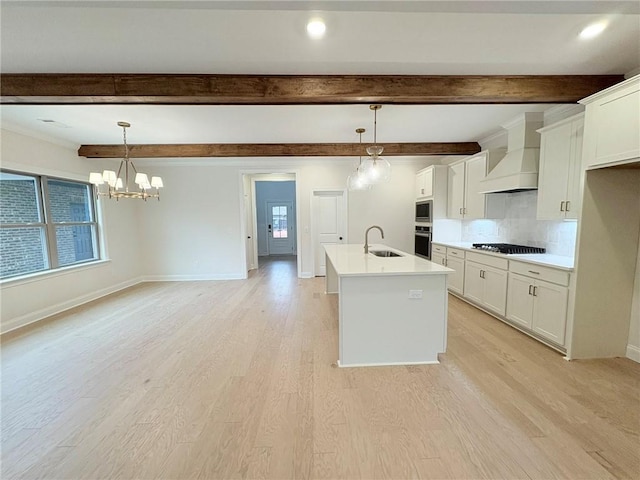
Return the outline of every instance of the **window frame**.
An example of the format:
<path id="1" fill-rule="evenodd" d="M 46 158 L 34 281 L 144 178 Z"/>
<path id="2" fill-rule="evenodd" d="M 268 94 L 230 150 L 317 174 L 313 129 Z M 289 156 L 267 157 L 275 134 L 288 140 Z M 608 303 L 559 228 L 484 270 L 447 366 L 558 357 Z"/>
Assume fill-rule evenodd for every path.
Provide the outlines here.
<path id="1" fill-rule="evenodd" d="M 35 179 L 36 197 L 40 222 L 33 222 L 17 224 L 0 224 L 0 229 L 9 228 L 41 228 L 44 236 L 44 257 L 45 268 L 38 270 L 1 277 L 0 282 L 15 280 L 34 275 L 44 274 L 103 261 L 103 257 L 101 241 L 101 225 L 100 225 L 95 192 L 95 187 L 87 181 L 66 178 L 55 176 L 25 172 L 15 170 L 0 168 L 0 173 L 19 175 Z M 51 180 L 87 186 L 88 197 L 89 221 L 72 221 L 54 222 L 51 207 L 51 200 L 49 186 Z M 57 227 L 66 227 L 68 226 L 89 226 L 91 230 L 92 242 L 94 253 L 93 258 L 60 265 L 58 253 L 58 243 L 56 233 Z"/>

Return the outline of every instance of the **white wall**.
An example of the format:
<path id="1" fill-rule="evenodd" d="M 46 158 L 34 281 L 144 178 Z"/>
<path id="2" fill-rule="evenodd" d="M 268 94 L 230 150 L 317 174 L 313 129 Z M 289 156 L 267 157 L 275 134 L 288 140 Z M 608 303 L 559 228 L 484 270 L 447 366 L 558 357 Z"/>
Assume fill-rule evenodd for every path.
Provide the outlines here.
<path id="1" fill-rule="evenodd" d="M 106 245 L 109 261 L 97 265 L 87 266 L 56 273 L 48 273 L 31 276 L 28 280 L 7 280 L 1 283 L 1 311 L 0 330 L 4 332 L 40 319 L 133 284 L 140 280 L 139 243 L 138 225 L 136 219 L 138 205 L 127 201 L 111 202 L 100 200 L 104 221 Z M 2 129 L 2 143 L 1 148 L 2 168 L 79 180 L 87 180 L 90 170 L 102 170 L 104 163 L 79 158 L 74 148 L 59 145 Z"/>
<path id="2" fill-rule="evenodd" d="M 164 167 L 153 166 L 153 173 L 163 176 L 165 187 L 161 202 L 152 202 L 142 207 L 145 214 L 140 217 L 143 232 L 144 272 L 152 279 L 244 278 L 246 274 L 243 261 L 244 241 L 242 236 L 240 201 L 242 194 L 242 174 L 274 171 L 295 173 L 300 237 L 298 252 L 302 276 L 309 276 L 313 270 L 310 209 L 311 193 L 314 189 L 343 189 L 355 163 L 348 159 L 241 159 L 230 161 L 213 161 L 216 165 L 176 160 L 164 161 Z M 385 243 L 401 250 L 413 252 L 413 225 L 415 173 L 424 166 L 425 160 L 421 158 L 400 160 L 391 158 L 393 169 L 391 182 L 364 192 L 350 192 L 348 200 L 348 242 L 353 243 L 363 242 L 365 229 L 372 224 L 379 224 L 385 230 Z M 151 172 L 152 167 L 144 167 Z"/>
<path id="3" fill-rule="evenodd" d="M 639 362 L 640 362 L 640 241 L 637 256 L 634 287 L 630 322 L 629 335 L 627 349 L 627 357 Z"/>
<path id="4" fill-rule="evenodd" d="M 292 218 L 289 224 L 294 227 L 292 234 L 296 233 L 295 216 L 296 206 L 295 202 L 296 198 L 295 185 L 295 181 L 256 181 L 255 186 L 257 229 L 258 255 L 269 255 L 267 228 L 267 202 L 278 201 L 291 202 L 293 205 Z M 293 238 L 295 248 L 295 234 Z"/>

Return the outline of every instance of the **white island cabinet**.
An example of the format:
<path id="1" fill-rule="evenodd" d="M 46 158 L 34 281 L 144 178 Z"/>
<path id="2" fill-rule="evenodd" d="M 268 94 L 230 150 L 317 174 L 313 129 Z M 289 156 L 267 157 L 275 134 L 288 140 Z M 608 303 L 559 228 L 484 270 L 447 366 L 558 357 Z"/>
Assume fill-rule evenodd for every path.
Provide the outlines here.
<path id="1" fill-rule="evenodd" d="M 452 269 L 382 245 L 370 245 L 370 252 L 365 255 L 363 245 L 348 244 L 344 245 L 325 245 L 327 264 L 326 285 L 327 293 L 337 293 L 339 297 L 339 363 L 341 367 L 424 364 L 438 363 L 438 354 L 446 351 L 447 311 L 447 275 Z M 378 257 L 371 252 L 383 250 L 393 252 L 402 256 L 394 257 Z"/>

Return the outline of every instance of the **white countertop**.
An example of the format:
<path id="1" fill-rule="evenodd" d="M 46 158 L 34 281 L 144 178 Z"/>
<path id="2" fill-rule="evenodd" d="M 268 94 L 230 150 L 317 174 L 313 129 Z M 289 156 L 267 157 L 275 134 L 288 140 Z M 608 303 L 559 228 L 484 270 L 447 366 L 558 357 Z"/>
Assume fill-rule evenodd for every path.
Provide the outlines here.
<path id="1" fill-rule="evenodd" d="M 572 271 L 574 267 L 574 258 L 570 257 L 548 254 L 505 254 L 476 249 L 472 248 L 472 243 L 466 242 L 448 242 L 434 241 L 433 244 L 462 249 L 481 254 L 491 255 L 510 260 L 518 261 L 557 268 L 565 270 Z"/>
<path id="2" fill-rule="evenodd" d="M 381 250 L 390 250 L 403 256 L 399 257 L 378 257 L 370 253 L 364 254 L 364 244 L 342 244 L 340 245 L 324 245 L 325 250 L 338 276 L 372 276 L 395 275 L 420 275 L 447 274 L 454 271 L 451 269 L 416 256 L 381 244 L 371 244 L 368 251 Z"/>

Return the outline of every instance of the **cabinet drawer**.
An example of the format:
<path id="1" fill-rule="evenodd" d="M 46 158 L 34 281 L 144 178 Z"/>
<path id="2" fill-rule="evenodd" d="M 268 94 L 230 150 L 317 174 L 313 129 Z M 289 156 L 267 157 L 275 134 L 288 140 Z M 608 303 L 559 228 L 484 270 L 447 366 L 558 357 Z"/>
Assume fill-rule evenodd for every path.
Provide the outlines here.
<path id="1" fill-rule="evenodd" d="M 465 251 L 461 249 L 452 248 L 448 247 L 447 250 L 447 256 L 450 256 L 456 258 L 464 259 L 465 257 Z"/>
<path id="2" fill-rule="evenodd" d="M 514 261 L 510 261 L 509 268 L 510 271 L 533 278 L 553 283 L 564 286 L 569 286 L 569 272 L 567 272 L 551 268 L 538 265 Z"/>
<path id="3" fill-rule="evenodd" d="M 504 270 L 508 270 L 508 260 L 505 258 L 500 258 L 495 256 L 483 254 L 472 252 L 467 252 L 466 259 L 474 262 Z"/>
<path id="4" fill-rule="evenodd" d="M 446 247 L 441 245 L 433 244 L 432 243 L 432 248 L 434 252 L 436 252 L 446 255 Z"/>

